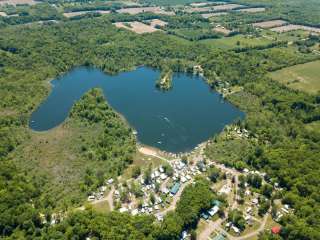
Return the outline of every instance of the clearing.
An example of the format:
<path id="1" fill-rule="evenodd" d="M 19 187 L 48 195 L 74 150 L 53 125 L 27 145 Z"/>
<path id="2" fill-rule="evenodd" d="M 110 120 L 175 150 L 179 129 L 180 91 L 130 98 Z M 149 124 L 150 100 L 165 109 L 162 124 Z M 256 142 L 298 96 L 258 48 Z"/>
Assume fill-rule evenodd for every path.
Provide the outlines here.
<path id="1" fill-rule="evenodd" d="M 166 11 L 159 7 L 138 7 L 136 8 L 125 8 L 117 10 L 118 13 L 127 13 L 133 15 L 141 13 L 150 12 L 157 14 L 171 15 L 175 15 L 175 13 L 170 11 Z"/>
<path id="2" fill-rule="evenodd" d="M 243 35 L 235 35 L 237 36 L 228 37 L 217 39 L 213 39 L 201 40 L 201 42 L 209 46 L 216 48 L 225 49 L 229 49 L 247 47 L 263 46 L 273 42 L 272 40 L 261 37 L 259 38 L 253 38 L 247 37 Z"/>
<path id="3" fill-rule="evenodd" d="M 212 29 L 214 30 L 213 31 L 220 33 L 222 33 L 224 35 L 230 35 L 228 34 L 232 33 L 232 31 L 224 27 L 216 27 Z"/>
<path id="4" fill-rule="evenodd" d="M 319 73 L 320 65 L 320 61 L 310 62 L 305 64 L 297 65 L 279 70 L 274 72 L 270 73 L 271 78 L 281 83 L 282 83 L 291 88 L 303 91 L 310 93 L 315 94 L 320 90 L 320 78 Z"/>
<path id="5" fill-rule="evenodd" d="M 113 24 L 118 28 L 124 28 L 128 30 L 132 31 L 138 34 L 149 33 L 155 32 L 160 30 L 153 27 L 137 21 L 133 21 L 135 22 L 118 22 Z"/>
<path id="6" fill-rule="evenodd" d="M 270 21 L 266 21 L 254 23 L 253 24 L 254 27 L 265 28 L 272 28 L 282 26 L 286 24 L 287 24 L 287 22 L 282 20 L 274 20 Z"/>
<path id="7" fill-rule="evenodd" d="M 208 13 L 202 14 L 200 15 L 204 18 L 209 18 L 217 16 L 225 15 L 228 13 L 226 12 L 219 12 L 215 13 Z"/>
<path id="8" fill-rule="evenodd" d="M 293 31 L 298 30 L 302 30 L 311 32 L 320 33 L 320 28 L 311 27 L 307 26 L 299 25 L 290 24 L 288 25 L 282 26 L 269 29 L 272 31 L 279 32 L 279 33 Z"/>
<path id="9" fill-rule="evenodd" d="M 158 27 L 163 27 L 167 25 L 168 23 L 159 19 L 154 19 L 149 22 L 151 27 L 157 28 Z"/>
<path id="10" fill-rule="evenodd" d="M 30 5 L 34 5 L 38 3 L 40 3 L 33 0 L 0 0 L 0 6 L 3 5 L 7 5 L 5 4 L 12 5 L 20 5 L 25 4 Z"/>
<path id="11" fill-rule="evenodd" d="M 98 10 L 96 11 L 83 11 L 71 12 L 63 13 L 64 16 L 68 18 L 74 17 L 76 16 L 83 15 L 89 13 L 98 13 L 103 15 L 104 14 L 108 14 L 111 12 L 109 11 Z"/>
<path id="12" fill-rule="evenodd" d="M 238 10 L 239 12 L 252 13 L 263 12 L 267 9 L 260 7 L 256 7 L 258 8 L 250 8 L 240 9 Z"/>

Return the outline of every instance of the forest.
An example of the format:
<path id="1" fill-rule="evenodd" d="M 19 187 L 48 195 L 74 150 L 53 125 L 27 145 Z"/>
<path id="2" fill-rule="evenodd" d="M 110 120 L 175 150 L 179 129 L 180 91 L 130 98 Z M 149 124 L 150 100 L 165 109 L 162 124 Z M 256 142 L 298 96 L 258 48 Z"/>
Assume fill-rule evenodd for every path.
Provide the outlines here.
<path id="1" fill-rule="evenodd" d="M 5 239 L 69 239 L 91 237 L 110 239 L 178 239 L 182 229 L 196 226 L 200 212 L 208 208 L 208 203 L 214 197 L 205 180 L 199 180 L 195 185 L 185 189 L 175 211 L 167 216 L 161 225 L 151 224 L 155 220 L 148 216 L 132 217 L 118 213 L 100 214 L 90 210 L 72 213 L 56 226 L 47 226 L 42 223 L 39 214 L 62 210 L 52 201 L 47 201 L 50 195 L 56 195 L 44 187 L 52 184 L 50 179 L 43 176 L 43 172 L 28 172 L 18 159 L 24 159 L 23 152 L 25 144 L 31 139 L 32 134 L 27 126 L 30 115 L 51 90 L 47 81 L 56 77 L 77 66 L 95 66 L 108 73 L 114 74 L 143 65 L 164 69 L 168 66 L 174 71 L 190 71 L 195 64 L 201 64 L 209 86 L 214 89 L 220 84 L 227 82 L 233 86 L 242 86 L 241 91 L 226 98 L 246 113 L 248 117 L 238 125 L 247 129 L 258 141 L 247 142 L 247 151 L 239 152 L 236 159 L 224 159 L 224 163 L 240 168 L 247 167 L 266 171 L 270 183 L 278 182 L 283 189 L 283 201 L 294 207 L 296 213 L 282 220 L 284 229 L 281 233 L 281 239 L 320 239 L 320 196 L 318 192 L 320 168 L 320 132 L 310 130 L 309 125 L 320 120 L 320 94 L 312 95 L 287 88 L 267 77 L 267 73 L 286 67 L 319 59 L 318 55 L 299 51 L 299 46 L 279 45 L 264 49 L 248 49 L 239 52 L 214 49 L 200 42 L 190 41 L 160 32 L 142 35 L 115 28 L 112 24 L 114 17 L 105 16 L 97 18 L 89 16 L 78 20 L 62 22 L 44 27 L 36 25 L 28 26 L 3 26 L 0 30 L 0 182 L 0 234 Z M 83 97 L 73 108 L 70 119 L 80 132 L 94 124 L 103 125 L 101 133 L 96 139 L 89 142 L 85 139 L 78 155 L 90 161 L 112 164 L 108 176 L 118 176 L 131 161 L 135 148 L 135 140 L 129 127 L 108 106 L 99 90 L 95 89 Z M 82 180 L 84 190 L 89 191 L 100 184 L 97 174 L 87 172 Z M 229 147 L 222 137 L 214 136 L 212 145 L 207 147 L 206 153 L 209 158 L 217 156 L 216 145 Z M 317 17 L 312 9 L 304 21 L 315 26 Z M 68 201 L 68 194 L 60 198 L 67 201 L 67 209 L 80 202 Z M 293 4 L 294 9 L 301 5 Z M 281 10 L 285 15 L 287 10 Z"/>

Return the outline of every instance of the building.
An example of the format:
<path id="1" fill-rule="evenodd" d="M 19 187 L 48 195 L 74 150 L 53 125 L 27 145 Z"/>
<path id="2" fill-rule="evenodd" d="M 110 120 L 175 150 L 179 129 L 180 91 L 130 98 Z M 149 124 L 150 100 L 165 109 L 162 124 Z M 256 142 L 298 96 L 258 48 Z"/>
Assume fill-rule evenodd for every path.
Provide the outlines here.
<path id="1" fill-rule="evenodd" d="M 170 192 L 173 196 L 174 195 L 178 192 L 180 188 L 180 184 L 179 183 L 175 183 L 173 187 L 171 188 Z"/>

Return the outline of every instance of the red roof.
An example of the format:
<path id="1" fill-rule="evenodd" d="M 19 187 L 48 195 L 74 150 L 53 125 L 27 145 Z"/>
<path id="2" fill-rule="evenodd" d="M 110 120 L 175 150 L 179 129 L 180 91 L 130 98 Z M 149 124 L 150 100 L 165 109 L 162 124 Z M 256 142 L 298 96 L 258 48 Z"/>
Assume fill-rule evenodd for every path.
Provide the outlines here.
<path id="1" fill-rule="evenodd" d="M 275 227 L 272 227 L 271 232 L 274 234 L 279 234 L 281 230 L 281 227 L 277 226 L 273 226 Z"/>

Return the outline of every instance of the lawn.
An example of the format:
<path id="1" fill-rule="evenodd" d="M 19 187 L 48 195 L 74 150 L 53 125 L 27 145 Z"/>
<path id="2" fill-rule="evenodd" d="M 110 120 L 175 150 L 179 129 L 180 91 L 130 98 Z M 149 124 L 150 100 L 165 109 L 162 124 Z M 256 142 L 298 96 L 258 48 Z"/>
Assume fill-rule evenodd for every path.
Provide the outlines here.
<path id="1" fill-rule="evenodd" d="M 257 38 L 253 38 L 247 37 L 243 35 L 236 35 L 236 36 L 220 38 L 221 39 L 212 39 L 202 40 L 201 43 L 203 43 L 211 47 L 216 48 L 225 49 L 229 49 L 247 47 L 253 47 L 266 45 L 272 43 L 273 41 L 269 39 L 263 37 Z"/>
<path id="2" fill-rule="evenodd" d="M 317 94 L 320 90 L 320 74 L 319 76 L 320 61 L 310 62 L 305 64 L 297 65 L 276 71 L 269 74 L 271 78 L 281 83 L 282 83 L 291 88 L 307 92 L 313 94 Z"/>
<path id="3" fill-rule="evenodd" d="M 103 213 L 109 212 L 110 210 L 109 204 L 108 201 L 102 201 L 104 202 L 100 202 L 96 204 L 92 205 L 92 208 L 97 211 Z"/>

